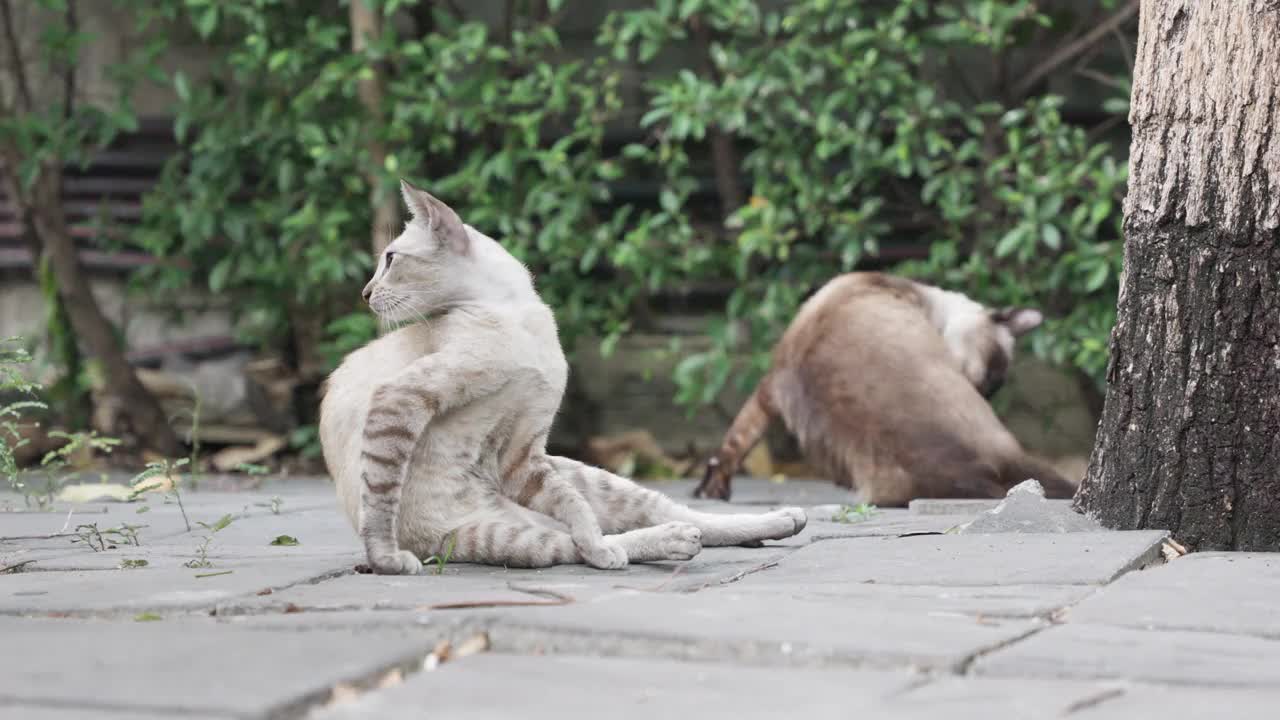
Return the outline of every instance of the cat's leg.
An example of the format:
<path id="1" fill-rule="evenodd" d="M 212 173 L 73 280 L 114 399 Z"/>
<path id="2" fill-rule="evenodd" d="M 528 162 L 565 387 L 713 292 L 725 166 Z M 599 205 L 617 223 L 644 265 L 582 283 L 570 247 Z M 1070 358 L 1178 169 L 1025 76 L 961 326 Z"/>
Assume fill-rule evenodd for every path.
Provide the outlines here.
<path id="1" fill-rule="evenodd" d="M 397 532 L 402 490 L 415 446 L 430 422 L 444 412 L 496 391 L 507 382 L 506 374 L 500 366 L 478 367 L 474 357 L 442 351 L 422 358 L 374 389 L 363 432 L 361 452 L 361 500 L 359 529 L 370 567 L 378 574 L 415 574 L 421 571 L 421 562 L 413 553 L 399 548 Z"/>
<path id="2" fill-rule="evenodd" d="M 726 514 L 699 512 L 677 503 L 666 496 L 602 469 L 564 458 L 551 457 L 551 463 L 561 477 L 568 478 L 588 501 L 605 532 L 619 532 L 671 523 L 692 525 L 700 531 L 702 546 L 754 545 L 763 540 L 787 538 L 801 532 L 807 523 L 807 517 L 801 508 L 785 508 L 761 514 Z"/>
<path id="3" fill-rule="evenodd" d="M 512 512 L 464 524 L 452 531 L 453 549 L 449 556 L 452 561 L 521 568 L 540 568 L 564 564 L 583 564 L 586 560 L 570 533 L 535 522 Z M 669 560 L 688 560 L 701 550 L 698 529 L 680 522 L 661 526 L 640 529 L 604 538 L 603 542 L 624 559 L 621 564 L 608 569 L 620 569 L 629 563 Z"/>
<path id="4" fill-rule="evenodd" d="M 625 567 L 629 559 L 624 549 L 615 543 L 606 542 L 598 520 L 590 505 L 576 487 L 567 479 L 560 476 L 544 456 L 532 456 L 526 460 L 524 467 L 515 469 L 512 473 L 522 479 L 521 489 L 514 499 L 518 505 L 551 517 L 568 527 L 570 537 L 586 564 L 600 569 L 615 569 Z"/>
<path id="5" fill-rule="evenodd" d="M 738 413 L 726 434 L 719 449 L 708 461 L 703 479 L 694 492 L 695 497 L 729 500 L 731 480 L 745 456 L 760 440 L 775 415 L 773 396 L 773 384 L 771 375 L 765 375 Z"/>

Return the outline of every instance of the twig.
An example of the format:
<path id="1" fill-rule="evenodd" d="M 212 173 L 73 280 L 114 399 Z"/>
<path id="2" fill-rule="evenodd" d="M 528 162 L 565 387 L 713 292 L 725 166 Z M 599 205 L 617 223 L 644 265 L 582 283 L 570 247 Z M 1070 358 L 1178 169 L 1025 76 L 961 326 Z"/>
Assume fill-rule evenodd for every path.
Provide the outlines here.
<path id="1" fill-rule="evenodd" d="M 36 562 L 36 559 L 29 559 L 1 568 L 0 569 L 0 575 L 23 567 L 26 565 Z"/>
<path id="2" fill-rule="evenodd" d="M 509 589 L 529 594 L 546 596 L 551 599 L 538 601 L 502 600 L 484 600 L 443 603 L 414 607 L 415 611 L 455 609 L 469 609 L 493 607 L 550 606 L 566 605 L 575 602 L 574 598 L 564 594 L 540 588 L 521 588 L 509 584 Z"/>
<path id="3" fill-rule="evenodd" d="M 231 570 L 225 570 L 223 571 L 213 572 L 211 573 L 197 574 L 193 577 L 198 578 L 205 578 L 231 574 L 235 571 Z"/>
<path id="4" fill-rule="evenodd" d="M 1131 0 L 1080 38 L 1065 45 L 1057 50 L 1023 77 L 1014 87 L 1012 95 L 1015 99 L 1025 97 L 1035 85 L 1062 66 L 1088 50 L 1105 37 L 1136 15 L 1139 8 L 1139 0 Z"/>
<path id="5" fill-rule="evenodd" d="M 4 542 L 28 540 L 44 540 L 57 539 L 65 537 L 78 537 L 77 533 L 71 532 L 69 533 L 58 533 L 46 535 L 12 536 L 0 537 L 0 542 Z"/>
<path id="6" fill-rule="evenodd" d="M 678 565 L 662 582 L 657 585 L 650 588 L 644 588 L 621 585 L 613 586 L 617 589 L 622 589 L 635 590 L 647 592 L 659 592 L 666 588 L 672 581 L 684 571 L 686 565 Z"/>

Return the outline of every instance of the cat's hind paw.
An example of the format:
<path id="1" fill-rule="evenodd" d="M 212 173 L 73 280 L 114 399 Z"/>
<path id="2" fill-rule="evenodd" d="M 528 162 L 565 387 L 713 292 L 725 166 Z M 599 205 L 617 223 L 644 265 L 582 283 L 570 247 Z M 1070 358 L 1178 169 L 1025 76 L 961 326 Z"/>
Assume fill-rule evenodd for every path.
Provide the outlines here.
<path id="1" fill-rule="evenodd" d="M 399 550 L 389 554 L 369 557 L 369 565 L 375 574 L 394 575 L 413 575 L 420 574 L 422 570 L 422 562 L 412 553 L 406 550 Z"/>

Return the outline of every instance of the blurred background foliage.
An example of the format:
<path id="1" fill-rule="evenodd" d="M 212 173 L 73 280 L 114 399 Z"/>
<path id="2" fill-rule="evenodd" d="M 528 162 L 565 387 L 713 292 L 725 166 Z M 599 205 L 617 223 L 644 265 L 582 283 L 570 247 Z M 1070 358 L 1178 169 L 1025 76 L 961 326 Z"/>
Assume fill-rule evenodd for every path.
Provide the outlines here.
<path id="1" fill-rule="evenodd" d="M 572 349 L 580 338 L 598 339 L 606 349 L 668 307 L 712 312 L 709 346 L 675 347 L 678 401 L 692 408 L 713 402 L 731 384 L 748 388 L 767 366 L 768 352 L 803 298 L 836 273 L 870 263 L 964 291 L 993 306 L 1024 304 L 1043 308 L 1050 319 L 1032 342 L 1035 352 L 1100 388 L 1121 263 L 1120 214 L 1126 171 L 1129 48 L 1118 29 L 1127 5 L 1112 1 L 956 0 L 654 0 L 650 2 L 360 0 L 381 31 L 354 46 L 349 3 L 290 0 L 117 0 L 136 17 L 152 58 L 168 37 L 208 48 L 211 61 L 199 78 L 144 63 L 122 77 L 172 86 L 174 131 L 182 146 L 145 200 L 142 221 L 124 241 L 170 261 L 139 269 L 134 282 L 152 296 L 199 286 L 234 298 L 247 335 L 266 346 L 288 345 L 319 373 L 377 332 L 358 300 L 379 243 L 398 231 L 385 222 L 401 175 L 431 190 L 530 266 Z M 127 103 L 94 114 L 95 134 L 130 127 Z M 65 133 L 30 141 L 43 154 L 64 154 Z M 569 31 L 590 49 L 566 49 Z"/>

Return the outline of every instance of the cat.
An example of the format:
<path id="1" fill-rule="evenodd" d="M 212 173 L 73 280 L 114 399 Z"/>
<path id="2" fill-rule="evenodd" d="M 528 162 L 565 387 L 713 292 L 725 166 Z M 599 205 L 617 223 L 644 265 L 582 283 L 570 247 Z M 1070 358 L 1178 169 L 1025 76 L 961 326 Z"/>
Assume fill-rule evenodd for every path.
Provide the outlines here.
<path id="1" fill-rule="evenodd" d="M 760 514 L 714 514 L 695 511 L 610 472 L 547 453 L 545 444 L 565 389 L 568 369 L 551 309 L 538 298 L 530 272 L 497 242 L 464 223 L 448 205 L 403 180 L 400 189 L 413 218 L 382 254 L 362 296 L 383 322 L 405 325 L 352 352 L 327 379 L 320 414 L 320 443 L 342 507 L 362 540 L 371 570 L 383 574 L 420 573 L 422 557 L 447 555 L 454 561 L 529 568 L 578 563 L 613 570 L 634 562 L 692 559 L 705 545 L 752 545 L 797 534 L 808 520 L 800 508 L 784 508 Z"/>
<path id="2" fill-rule="evenodd" d="M 1000 497 L 1013 485 L 1032 477 L 1040 481 L 1049 497 L 1071 497 L 1076 488 L 1045 462 L 1029 455 L 996 416 L 986 400 L 1004 384 L 1016 339 L 1042 324 L 1043 314 L 1030 308 L 988 309 L 965 295 L 891 275 L 871 272 L 852 272 L 835 277 L 804 303 L 775 348 L 771 367 L 739 412 L 712 459 L 694 496 L 729 499 L 732 474 L 776 416 L 795 437 L 809 461 L 837 484 L 858 490 L 859 500 L 881 506 L 900 506 L 917 497 Z"/>

